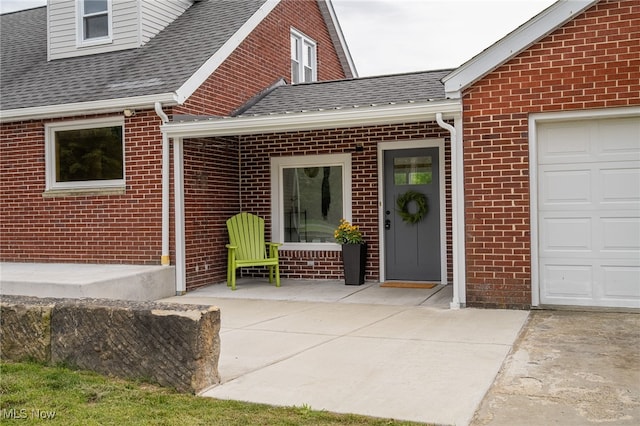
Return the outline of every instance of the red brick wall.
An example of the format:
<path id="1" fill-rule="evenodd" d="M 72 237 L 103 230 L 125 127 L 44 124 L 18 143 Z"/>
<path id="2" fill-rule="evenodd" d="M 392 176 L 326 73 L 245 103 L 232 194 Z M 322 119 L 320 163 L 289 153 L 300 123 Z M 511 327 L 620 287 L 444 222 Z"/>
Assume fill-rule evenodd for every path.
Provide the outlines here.
<path id="1" fill-rule="evenodd" d="M 236 138 L 211 139 L 186 140 L 183 148 L 185 166 L 184 175 L 185 197 L 185 238 L 187 285 L 190 290 L 201 286 L 226 281 L 227 250 L 225 246 L 228 242 L 226 219 L 239 211 L 239 184 L 238 145 Z"/>
<path id="2" fill-rule="evenodd" d="M 602 1 L 477 82 L 463 93 L 463 108 L 466 218 L 467 306 L 526 308 L 531 304 L 531 265 L 529 192 L 528 117 L 531 113 L 640 105 L 640 4 L 636 1 Z"/>
<path id="3" fill-rule="evenodd" d="M 5 124 L 0 127 L 0 206 L 0 258 L 4 261 L 159 264 L 161 254 L 161 138 L 157 131 L 160 121 L 154 112 L 139 111 L 134 117 L 125 119 L 125 154 L 126 192 L 121 195 L 90 195 L 45 197 L 45 139 L 44 124 L 54 120 L 38 120 Z M 92 116 L 77 119 L 96 118 Z"/>
<path id="4" fill-rule="evenodd" d="M 206 115 L 228 115 L 238 108 L 251 98 L 281 78 L 290 83 L 290 30 L 294 27 L 316 41 L 317 45 L 318 80 L 329 80 L 345 78 L 345 73 L 342 68 L 316 0 L 285 0 L 279 4 L 216 71 L 187 101 L 184 105 L 175 108 L 175 112 Z"/>
<path id="5" fill-rule="evenodd" d="M 363 146 L 364 152 L 352 152 L 352 211 L 353 223 L 359 225 L 368 244 L 368 252 L 366 280 L 378 280 L 380 266 L 378 228 L 378 177 L 377 146 L 378 142 L 421 140 L 428 138 L 447 138 L 445 153 L 448 277 L 452 278 L 451 249 L 451 224 L 450 155 L 449 134 L 434 123 L 419 123 L 415 124 L 327 130 L 248 136 L 242 138 L 242 164 L 241 177 L 243 210 L 265 217 L 267 229 L 271 230 L 271 211 L 270 158 L 278 156 L 333 154 L 348 152 L 358 144 Z M 281 252 L 281 275 L 288 278 L 321 279 L 342 279 L 342 273 L 340 251 L 299 251 L 287 250 Z M 312 267 L 306 263 L 311 260 L 315 261 Z"/>

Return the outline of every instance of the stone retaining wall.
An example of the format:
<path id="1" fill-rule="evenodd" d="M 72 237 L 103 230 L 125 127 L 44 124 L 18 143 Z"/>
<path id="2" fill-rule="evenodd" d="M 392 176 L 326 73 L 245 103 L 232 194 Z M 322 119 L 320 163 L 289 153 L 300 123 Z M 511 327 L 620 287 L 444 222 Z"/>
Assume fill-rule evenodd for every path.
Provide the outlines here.
<path id="1" fill-rule="evenodd" d="M 209 306 L 89 299 L 74 300 L 66 299 L 45 299 L 16 296 L 3 296 L 0 305 L 0 359 L 20 361 L 28 359 L 51 364 L 64 364 L 105 374 L 125 378 L 150 380 L 164 386 L 173 387 L 182 392 L 197 392 L 219 383 L 218 364 L 220 345 L 219 337 L 220 325 L 220 313 L 218 308 Z"/>

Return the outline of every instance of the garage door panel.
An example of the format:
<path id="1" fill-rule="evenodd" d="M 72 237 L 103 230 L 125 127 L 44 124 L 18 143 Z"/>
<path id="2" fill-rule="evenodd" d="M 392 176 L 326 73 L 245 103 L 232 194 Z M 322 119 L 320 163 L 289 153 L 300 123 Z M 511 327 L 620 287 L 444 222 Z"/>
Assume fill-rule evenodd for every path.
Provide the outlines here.
<path id="1" fill-rule="evenodd" d="M 555 217 L 544 219 L 544 228 L 548 231 L 541 240 L 541 246 L 543 253 L 554 252 L 572 252 L 577 255 L 581 255 L 592 250 L 592 239 L 591 234 L 592 224 L 590 218 L 584 218 L 568 217 L 566 218 Z"/>
<path id="2" fill-rule="evenodd" d="M 640 161 L 640 121 L 636 116 L 623 118 L 598 120 L 588 120 L 577 122 L 568 122 L 546 123 L 538 129 L 539 140 L 552 140 L 552 143 L 538 144 L 538 164 L 572 164 L 598 161 Z"/>
<path id="3" fill-rule="evenodd" d="M 555 141 L 551 144 L 539 145 L 538 155 L 540 164 L 566 163 L 568 159 L 581 159 L 586 162 L 592 156 L 590 152 L 591 147 L 589 130 L 585 127 L 576 129 L 572 125 L 565 123 L 546 124 L 544 128 L 538 129 L 541 139 Z"/>
<path id="4" fill-rule="evenodd" d="M 640 203 L 640 167 L 630 167 L 633 165 L 626 162 L 621 164 L 615 164 L 615 168 L 610 164 L 605 165 L 599 172 L 602 191 L 602 197 L 601 199 L 603 203 Z"/>
<path id="5" fill-rule="evenodd" d="M 600 221 L 602 228 L 602 251 L 614 251 L 617 257 L 626 252 L 632 258 L 640 259 L 640 217 L 602 217 Z"/>
<path id="6" fill-rule="evenodd" d="M 563 259 L 554 259 L 554 263 L 546 263 L 541 270 L 541 278 L 546 284 L 542 290 L 541 297 L 543 303 L 566 305 L 623 307 L 640 308 L 640 266 L 604 265 L 580 264 L 580 260 L 565 258 Z"/>
<path id="7" fill-rule="evenodd" d="M 537 177 L 538 236 L 537 259 L 539 279 L 540 303 L 545 304 L 640 308 L 640 116 L 620 119 L 596 119 L 583 121 L 544 123 L 537 126 Z"/>
<path id="8" fill-rule="evenodd" d="M 541 278 L 547 283 L 544 289 L 546 298 L 566 298 L 570 297 L 583 298 L 593 298 L 593 293 L 591 284 L 593 280 L 593 267 L 588 264 L 571 264 L 572 259 L 563 259 L 568 263 L 553 263 L 544 265 Z"/>
<path id="9" fill-rule="evenodd" d="M 640 305 L 640 266 L 626 266 L 604 265 L 602 269 L 603 299 L 626 299 L 635 300 Z"/>
<path id="10" fill-rule="evenodd" d="M 595 122 L 596 128 L 594 141 L 597 148 L 597 152 L 603 160 L 619 159 L 623 161 L 631 159 L 632 157 L 636 160 L 640 158 L 640 120 L 631 117 L 616 119 L 600 120 Z M 596 143 L 599 141 L 606 141 L 606 143 Z"/>
<path id="11" fill-rule="evenodd" d="M 589 204 L 592 202 L 591 185 L 591 170 L 586 170 L 583 168 L 576 170 L 555 170 L 551 169 L 542 169 L 542 184 L 539 192 L 543 195 L 541 202 L 544 207 L 560 204 Z"/>

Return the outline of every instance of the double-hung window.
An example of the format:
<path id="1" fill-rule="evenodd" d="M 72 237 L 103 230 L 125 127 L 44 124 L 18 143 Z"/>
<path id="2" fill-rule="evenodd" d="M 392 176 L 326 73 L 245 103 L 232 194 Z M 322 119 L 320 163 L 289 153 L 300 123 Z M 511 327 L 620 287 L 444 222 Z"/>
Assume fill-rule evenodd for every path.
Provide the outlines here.
<path id="1" fill-rule="evenodd" d="M 292 29 L 291 32 L 291 80 L 293 84 L 317 81 L 317 76 L 316 43 L 302 33 Z"/>
<path id="2" fill-rule="evenodd" d="M 47 190 L 68 190 L 85 189 L 124 188 L 125 182 L 124 139 L 124 121 L 120 118 L 107 118 L 109 119 L 86 120 L 74 122 L 54 123 L 45 125 L 46 157 L 46 176 Z"/>
<path id="3" fill-rule="evenodd" d="M 340 250 L 334 238 L 334 231 L 338 226 L 341 218 L 351 219 L 351 154 L 337 154 L 335 155 L 325 155 L 290 157 L 272 157 L 271 162 L 272 211 L 272 240 L 284 243 L 284 249 L 297 249 Z"/>
<path id="4" fill-rule="evenodd" d="M 107 42 L 111 42 L 111 0 L 78 0 L 78 38 L 79 44 L 90 44 Z"/>

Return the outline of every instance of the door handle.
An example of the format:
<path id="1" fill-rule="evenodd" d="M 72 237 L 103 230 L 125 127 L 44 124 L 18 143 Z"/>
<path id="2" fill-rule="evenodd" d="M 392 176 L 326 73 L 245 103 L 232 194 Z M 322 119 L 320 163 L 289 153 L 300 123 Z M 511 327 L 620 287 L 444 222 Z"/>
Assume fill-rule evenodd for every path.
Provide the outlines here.
<path id="1" fill-rule="evenodd" d="M 391 221 L 388 219 L 386 219 L 385 222 L 385 229 L 388 230 L 391 228 Z"/>

